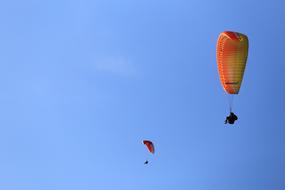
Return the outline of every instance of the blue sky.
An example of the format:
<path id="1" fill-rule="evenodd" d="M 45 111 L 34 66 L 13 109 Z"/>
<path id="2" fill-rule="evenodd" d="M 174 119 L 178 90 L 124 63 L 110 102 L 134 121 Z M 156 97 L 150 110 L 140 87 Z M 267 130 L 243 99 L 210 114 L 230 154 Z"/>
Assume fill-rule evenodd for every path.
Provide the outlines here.
<path id="1" fill-rule="evenodd" d="M 285 132 L 283 118 L 285 104 L 284 65 L 285 24 L 284 2 L 280 0 L 265 1 L 185 0 L 166 1 L 140 0 L 135 1 L 127 0 L 84 0 L 78 1 L 72 0 L 26 1 L 13 0 L 0 2 L 0 87 L 0 189 L 11 190 L 76 190 L 80 189 L 89 190 L 176 190 L 284 190 L 285 160 L 284 138 Z M 240 118 L 233 127 L 224 125 L 224 119 L 228 112 L 227 98 L 219 82 L 215 54 L 216 41 L 219 33 L 226 30 L 238 31 L 249 36 L 249 56 L 240 95 L 235 98 L 234 110 Z M 152 139 L 156 146 L 156 154 L 152 157 L 141 143 L 142 139 Z M 150 160 L 150 165 L 142 165 L 146 158 Z"/>

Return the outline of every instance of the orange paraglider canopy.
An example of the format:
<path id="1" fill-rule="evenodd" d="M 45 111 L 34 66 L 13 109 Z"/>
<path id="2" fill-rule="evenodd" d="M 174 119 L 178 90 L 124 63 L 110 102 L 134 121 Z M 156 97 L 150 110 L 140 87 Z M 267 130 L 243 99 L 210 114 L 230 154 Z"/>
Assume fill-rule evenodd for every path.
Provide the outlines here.
<path id="1" fill-rule="evenodd" d="M 248 53 L 248 39 L 246 35 L 237 32 L 225 31 L 220 34 L 217 43 L 217 47 L 216 52 L 218 69 L 221 83 L 225 91 L 229 94 L 238 94 L 240 89 L 241 85 L 246 64 Z"/>
<path id="2" fill-rule="evenodd" d="M 154 146 L 152 142 L 148 140 L 143 140 L 143 144 L 145 144 L 148 149 L 150 153 L 154 154 L 155 151 Z"/>

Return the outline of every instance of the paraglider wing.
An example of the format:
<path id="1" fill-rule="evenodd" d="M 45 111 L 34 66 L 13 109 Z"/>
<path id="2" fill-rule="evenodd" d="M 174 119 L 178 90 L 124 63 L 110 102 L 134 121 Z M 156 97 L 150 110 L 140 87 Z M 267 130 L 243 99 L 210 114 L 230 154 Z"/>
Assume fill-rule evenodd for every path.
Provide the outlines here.
<path id="1" fill-rule="evenodd" d="M 246 35 L 240 33 L 227 31 L 221 33 L 218 38 L 216 52 L 218 69 L 221 83 L 225 91 L 230 94 L 238 94 L 240 89 L 246 64 L 248 53 L 248 39 Z"/>
<path id="2" fill-rule="evenodd" d="M 145 144 L 150 153 L 154 154 L 155 151 L 154 146 L 152 142 L 148 140 L 143 140 L 143 144 Z"/>

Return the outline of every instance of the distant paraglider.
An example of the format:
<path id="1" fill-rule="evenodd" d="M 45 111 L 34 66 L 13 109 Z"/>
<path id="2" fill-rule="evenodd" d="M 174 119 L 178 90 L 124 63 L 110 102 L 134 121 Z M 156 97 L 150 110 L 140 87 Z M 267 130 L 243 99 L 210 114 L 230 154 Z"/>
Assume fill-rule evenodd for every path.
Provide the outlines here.
<path id="1" fill-rule="evenodd" d="M 151 141 L 147 140 L 143 140 L 143 143 L 147 148 L 150 153 L 154 154 L 155 150 L 154 145 Z M 148 164 L 149 162 L 147 159 L 144 163 L 144 164 Z"/>
<path id="2" fill-rule="evenodd" d="M 239 118 L 232 112 L 230 112 L 230 115 L 226 117 L 225 124 L 229 123 L 230 124 L 234 124 L 234 122 Z"/>
<path id="3" fill-rule="evenodd" d="M 218 38 L 217 44 L 216 51 L 218 70 L 220 78 L 220 81 L 226 93 L 232 96 L 238 94 L 240 89 L 243 77 L 247 59 L 248 53 L 248 39 L 246 35 L 237 32 L 225 31 L 220 34 Z M 225 123 L 233 124 L 238 118 L 232 111 L 232 101 L 233 97 L 230 97 L 230 103 L 229 101 L 230 111 L 230 115 L 226 119 Z"/>

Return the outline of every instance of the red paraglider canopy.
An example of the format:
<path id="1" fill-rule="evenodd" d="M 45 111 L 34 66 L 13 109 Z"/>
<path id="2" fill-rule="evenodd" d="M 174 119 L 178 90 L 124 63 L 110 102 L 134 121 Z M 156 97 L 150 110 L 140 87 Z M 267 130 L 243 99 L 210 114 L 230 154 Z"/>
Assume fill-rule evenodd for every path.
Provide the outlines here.
<path id="1" fill-rule="evenodd" d="M 145 144 L 148 149 L 150 153 L 154 154 L 155 151 L 154 146 L 152 142 L 148 140 L 143 140 L 143 144 Z"/>

